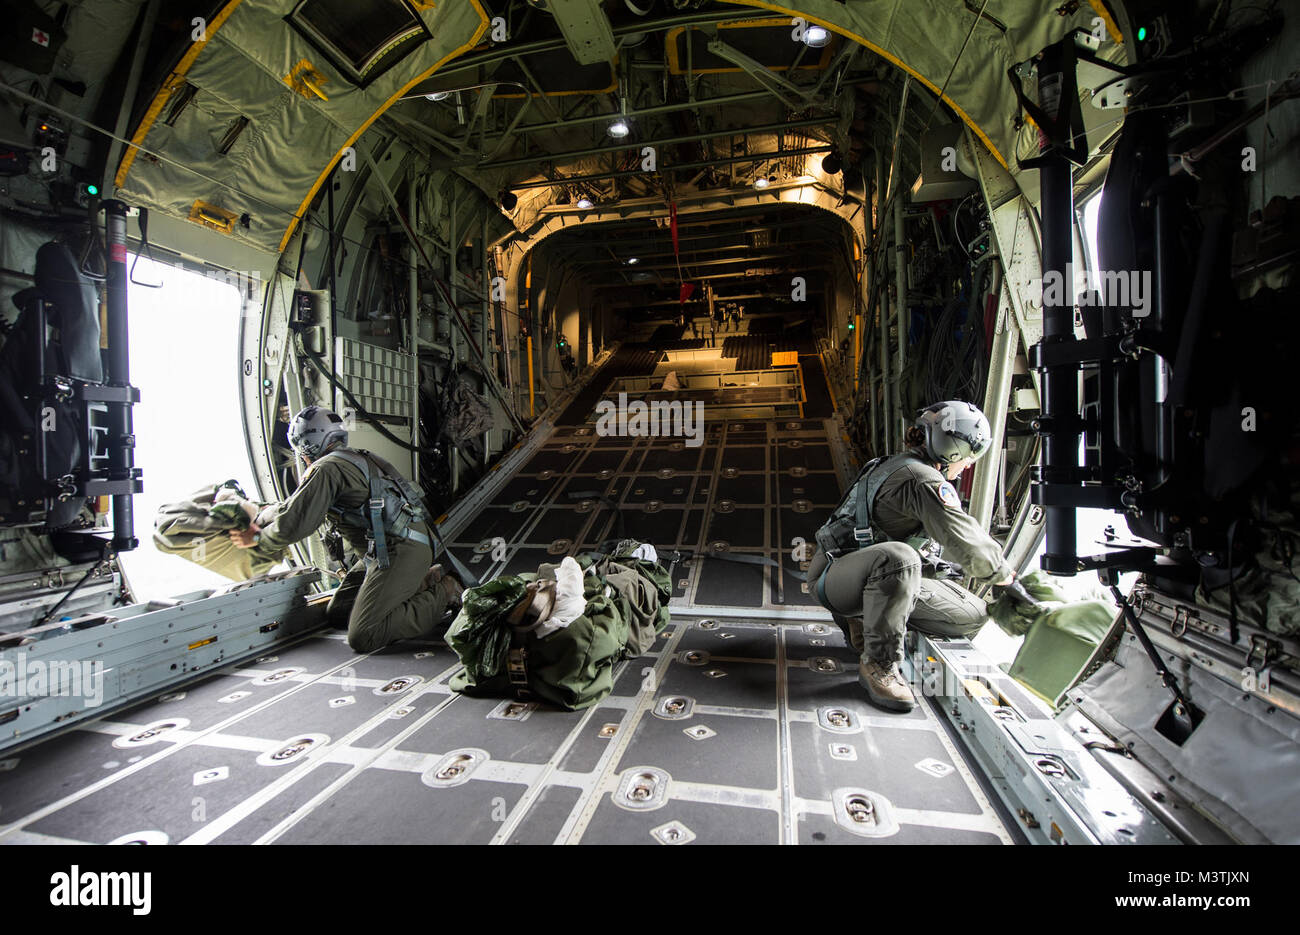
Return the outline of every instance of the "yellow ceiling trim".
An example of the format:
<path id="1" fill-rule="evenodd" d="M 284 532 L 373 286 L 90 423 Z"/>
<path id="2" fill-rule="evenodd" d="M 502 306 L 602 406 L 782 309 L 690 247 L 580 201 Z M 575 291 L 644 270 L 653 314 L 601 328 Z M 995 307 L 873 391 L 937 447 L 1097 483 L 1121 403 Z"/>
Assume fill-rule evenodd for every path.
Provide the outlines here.
<path id="1" fill-rule="evenodd" d="M 448 62 L 472 49 L 490 28 L 490 18 L 479 0 L 469 0 L 480 17 L 480 25 L 468 42 L 454 50 L 400 88 L 353 133 L 329 162 L 300 205 L 286 229 L 279 245 L 278 252 L 283 253 L 292 235 L 304 216 L 319 190 L 347 149 L 351 147 L 380 116 L 414 87 L 434 73 Z"/>
<path id="2" fill-rule="evenodd" d="M 1101 0 L 1089 0 L 1091 6 L 1098 14 L 1102 20 L 1110 36 L 1116 42 L 1122 44 L 1124 40 L 1117 24 L 1113 18 L 1109 10 Z"/>
<path id="3" fill-rule="evenodd" d="M 1005 159 L 980 126 L 948 96 L 940 93 L 940 88 L 896 56 L 861 36 L 833 22 L 815 17 L 806 13 L 761 0 L 728 0 L 739 5 L 753 6 L 794 17 L 801 17 L 807 22 L 821 25 L 832 31 L 848 37 L 858 42 L 903 70 L 921 83 L 950 106 L 984 144 L 997 161 L 1005 168 L 1009 168 Z"/>
<path id="4" fill-rule="evenodd" d="M 230 0 L 207 26 L 204 39 L 193 43 L 157 92 L 139 125 L 121 161 L 114 179 L 115 188 L 122 188 L 140 146 L 144 141 L 157 118 L 175 90 L 183 84 L 185 76 L 200 52 L 243 0 Z"/>

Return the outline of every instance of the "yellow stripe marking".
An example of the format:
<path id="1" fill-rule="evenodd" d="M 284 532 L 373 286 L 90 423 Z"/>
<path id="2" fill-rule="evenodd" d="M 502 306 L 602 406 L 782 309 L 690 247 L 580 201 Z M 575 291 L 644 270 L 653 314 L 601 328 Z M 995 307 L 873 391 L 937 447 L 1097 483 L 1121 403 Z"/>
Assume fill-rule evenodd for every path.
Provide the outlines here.
<path id="1" fill-rule="evenodd" d="M 490 27 L 490 20 L 479 0 L 470 1 L 480 17 L 480 25 L 469 41 L 451 52 L 398 90 L 366 120 L 356 130 L 329 161 L 325 169 L 312 186 L 287 227 L 278 248 L 281 253 L 285 250 L 291 237 L 320 188 L 343 155 L 376 120 L 412 88 L 427 78 L 448 62 L 475 47 Z"/>
<path id="2" fill-rule="evenodd" d="M 203 39 L 194 43 L 162 85 L 142 119 L 120 164 L 113 184 L 119 188 L 123 186 L 129 170 L 143 141 L 172 94 L 184 83 L 184 77 L 201 51 L 243 0 L 231 0 L 217 15 L 207 27 Z"/>
<path id="3" fill-rule="evenodd" d="M 972 130 L 1004 168 L 1009 168 L 1005 159 L 979 125 L 948 95 L 940 93 L 940 88 L 896 56 L 845 27 L 808 14 L 762 0 L 729 0 L 739 5 L 753 6 L 804 19 L 807 23 L 816 23 L 858 42 L 903 70 L 919 81 L 952 107 L 958 115 Z"/>

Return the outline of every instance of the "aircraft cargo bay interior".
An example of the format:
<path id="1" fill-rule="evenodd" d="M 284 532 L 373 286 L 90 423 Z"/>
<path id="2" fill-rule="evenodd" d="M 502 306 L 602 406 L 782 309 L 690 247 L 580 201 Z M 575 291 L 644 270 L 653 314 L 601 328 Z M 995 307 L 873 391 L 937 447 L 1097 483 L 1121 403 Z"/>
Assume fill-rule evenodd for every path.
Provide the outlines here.
<path id="1" fill-rule="evenodd" d="M 1300 506 L 1294 372 L 1300 203 L 1300 8 L 1267 0 L 442 0 L 15 0 L 0 62 L 0 844 L 930 844 L 1300 844 L 1300 585 L 1293 562 Z"/>

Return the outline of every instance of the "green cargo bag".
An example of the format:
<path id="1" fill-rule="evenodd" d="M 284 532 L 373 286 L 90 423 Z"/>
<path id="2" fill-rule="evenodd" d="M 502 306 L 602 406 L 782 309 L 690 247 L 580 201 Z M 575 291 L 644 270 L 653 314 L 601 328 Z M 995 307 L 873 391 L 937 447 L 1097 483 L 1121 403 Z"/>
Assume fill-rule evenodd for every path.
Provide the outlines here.
<path id="1" fill-rule="evenodd" d="M 1076 681 L 1115 621 L 1117 609 L 1105 601 L 1093 600 L 1069 602 L 1048 576 L 1036 570 L 1018 579 L 1035 599 L 1052 603 L 1048 608 L 1036 609 L 1022 604 L 1005 594 L 988 606 L 989 614 L 1004 631 L 1014 636 L 1024 636 L 1023 642 L 1007 673 L 1054 706 Z"/>
<path id="2" fill-rule="evenodd" d="M 585 612 L 564 628 L 539 638 L 531 634 L 519 635 L 504 619 L 524 592 L 524 586 L 539 575 L 529 573 L 498 579 L 470 590 L 445 639 L 467 667 L 451 679 L 451 689 L 473 695 L 515 695 L 524 699 L 535 698 L 568 710 L 581 710 L 597 703 L 612 692 L 614 667 L 624 656 L 629 631 L 626 621 L 606 592 L 607 583 L 596 574 L 584 574 Z M 493 597 L 481 597 L 473 592 L 489 590 Z"/>
<path id="3" fill-rule="evenodd" d="M 507 615 L 525 597 L 527 584 L 539 578 L 554 578 L 558 564 L 542 564 L 537 572 L 501 577 L 467 591 L 463 606 L 445 636 L 466 669 L 451 680 L 453 690 L 478 695 L 511 695 L 542 700 L 569 710 L 580 710 L 599 702 L 612 691 L 616 663 L 647 651 L 670 620 L 671 578 L 659 564 L 631 557 L 627 547 L 609 556 L 583 554 L 574 558 L 583 572 L 584 613 L 564 628 L 540 637 L 526 628 L 519 631 L 507 622 Z"/>
<path id="4" fill-rule="evenodd" d="M 626 658 L 638 657 L 651 649 L 659 633 L 669 624 L 671 616 L 668 604 L 672 594 L 671 577 L 659 563 L 632 557 L 625 552 L 600 559 L 586 553 L 577 557 L 579 565 L 605 579 L 615 590 L 613 597 L 620 613 L 628 623 L 629 632 L 625 653 Z"/>
<path id="5" fill-rule="evenodd" d="M 238 582 L 264 574 L 283 559 L 285 550 L 272 550 L 259 545 L 240 550 L 229 538 L 228 531 L 247 529 L 251 518 L 243 505 L 250 502 L 234 480 L 202 487 L 184 501 L 162 505 L 156 516 L 152 541 L 159 552 L 177 555 Z M 269 523 L 279 508 L 278 503 L 267 506 L 254 503 L 259 511 L 256 518 L 259 526 Z"/>

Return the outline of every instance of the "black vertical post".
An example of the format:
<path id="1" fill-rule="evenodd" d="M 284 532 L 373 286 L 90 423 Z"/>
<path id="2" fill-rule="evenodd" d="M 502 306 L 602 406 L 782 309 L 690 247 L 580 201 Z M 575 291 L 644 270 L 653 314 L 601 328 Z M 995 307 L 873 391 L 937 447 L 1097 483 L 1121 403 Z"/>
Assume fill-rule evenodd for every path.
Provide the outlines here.
<path id="1" fill-rule="evenodd" d="M 45 395 L 48 391 L 46 384 L 47 326 L 48 317 L 45 299 L 39 296 L 33 303 L 32 312 L 35 317 L 30 352 L 33 356 L 36 384 L 39 388 L 39 402 L 34 411 L 34 432 L 29 441 L 35 448 L 39 477 L 43 479 L 47 478 L 47 468 L 48 458 L 46 434 L 43 430 Z M 44 505 L 34 505 L 33 508 L 40 508 Z"/>
<path id="2" fill-rule="evenodd" d="M 1068 117 L 1076 90 L 1073 55 L 1068 55 L 1064 43 L 1074 41 L 1071 36 L 1043 50 L 1038 62 L 1039 108 L 1053 120 L 1049 127 L 1040 127 L 1040 154 L 1034 163 L 1040 172 L 1043 298 L 1043 350 L 1075 342 L 1072 220 L 1074 216 L 1071 161 L 1068 155 L 1070 123 Z M 1077 473 L 1081 432 L 1079 410 L 1077 365 L 1069 359 L 1042 367 L 1042 478 L 1049 487 L 1079 484 Z M 1045 505 L 1046 547 L 1040 566 L 1050 573 L 1069 576 L 1077 573 L 1077 525 L 1074 505 L 1049 505 Z"/>
<path id="3" fill-rule="evenodd" d="M 103 201 L 106 223 L 107 263 L 107 331 L 108 339 L 106 383 L 116 387 L 129 387 L 129 341 L 127 293 L 126 204 L 117 200 Z M 107 402 L 108 429 L 108 477 L 111 482 L 129 484 L 135 475 L 133 456 L 134 446 L 132 403 L 128 401 Z M 134 535 L 133 495 L 128 492 L 112 494 L 113 532 L 112 548 L 116 551 L 130 551 L 139 544 Z"/>
<path id="4" fill-rule="evenodd" d="M 332 359 L 337 326 L 336 298 L 337 294 L 336 271 L 336 244 L 334 195 L 335 173 L 332 172 L 327 183 L 328 239 L 328 284 L 330 299 L 329 346 L 325 348 L 326 357 Z"/>

